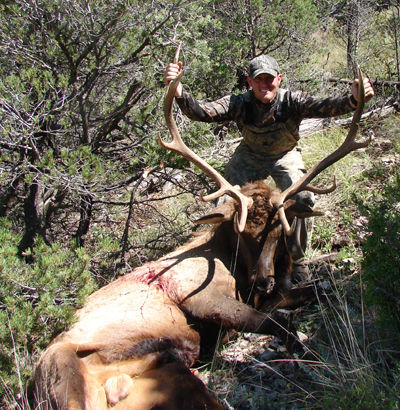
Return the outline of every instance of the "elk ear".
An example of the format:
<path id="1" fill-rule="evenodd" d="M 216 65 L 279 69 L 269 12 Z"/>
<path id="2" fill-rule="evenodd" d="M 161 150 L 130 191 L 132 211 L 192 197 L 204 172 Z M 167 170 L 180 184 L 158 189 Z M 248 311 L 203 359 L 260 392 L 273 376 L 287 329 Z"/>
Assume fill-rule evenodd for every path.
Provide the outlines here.
<path id="1" fill-rule="evenodd" d="M 289 219 L 290 218 L 297 217 L 301 218 L 305 218 L 324 215 L 324 212 L 311 208 L 310 206 L 298 201 L 292 199 L 288 199 L 290 200 L 285 201 L 284 206 L 285 212 Z"/>
<path id="2" fill-rule="evenodd" d="M 234 205 L 234 201 L 228 199 L 228 201 L 218 206 L 208 213 L 194 222 L 197 224 L 215 224 L 227 221 L 233 220 L 234 215 L 236 211 Z"/>

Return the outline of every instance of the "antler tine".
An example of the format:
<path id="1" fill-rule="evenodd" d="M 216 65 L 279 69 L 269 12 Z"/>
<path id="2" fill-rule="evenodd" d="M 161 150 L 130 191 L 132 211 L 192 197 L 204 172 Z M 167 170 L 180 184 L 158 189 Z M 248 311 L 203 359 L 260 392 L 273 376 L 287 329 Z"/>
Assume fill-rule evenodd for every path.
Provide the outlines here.
<path id="1" fill-rule="evenodd" d="M 234 187 L 213 168 L 205 161 L 186 146 L 181 137 L 172 113 L 173 104 L 175 92 L 183 74 L 183 70 L 169 85 L 164 100 L 164 114 L 167 125 L 172 137 L 172 142 L 164 142 L 159 135 L 158 138 L 161 145 L 166 149 L 176 152 L 197 166 L 203 171 L 219 185 L 219 190 L 212 194 L 202 197 L 203 202 L 213 200 L 227 193 L 239 202 L 239 220 L 237 223 L 237 228 L 238 232 L 243 232 L 247 218 L 248 210 L 253 203 L 252 199 L 242 194 L 238 189 Z"/>
<path id="2" fill-rule="evenodd" d="M 359 66 L 358 71 L 358 101 L 356 110 L 353 116 L 349 131 L 342 145 L 329 155 L 317 164 L 299 180 L 279 195 L 275 201 L 274 205 L 278 208 L 278 211 L 282 224 L 287 235 L 291 235 L 293 233 L 287 220 L 283 206 L 284 201 L 288 198 L 299 192 L 306 190 L 319 193 L 327 193 L 333 191 L 336 187 L 335 180 L 331 187 L 326 189 L 319 189 L 310 185 L 310 182 L 320 173 L 334 163 L 338 161 L 351 152 L 361 148 L 365 147 L 369 144 L 370 139 L 360 142 L 355 141 L 359 125 L 365 102 L 365 94 L 362 74 Z"/>

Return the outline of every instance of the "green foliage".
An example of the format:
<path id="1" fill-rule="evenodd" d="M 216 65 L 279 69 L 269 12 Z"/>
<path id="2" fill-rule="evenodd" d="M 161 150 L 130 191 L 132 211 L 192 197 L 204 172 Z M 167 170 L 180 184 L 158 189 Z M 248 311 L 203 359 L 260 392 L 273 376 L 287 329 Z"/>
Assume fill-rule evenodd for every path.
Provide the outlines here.
<path id="1" fill-rule="evenodd" d="M 192 50 L 188 60 L 190 69 L 195 71 L 184 82 L 196 87 L 192 80 L 197 80 L 201 87 L 202 94 L 210 98 L 217 98 L 226 93 L 240 90 L 245 84 L 244 77 L 248 62 L 253 57 L 262 53 L 269 53 L 274 55 L 281 63 L 283 71 L 293 62 L 286 59 L 289 52 L 296 60 L 303 55 L 300 51 L 310 39 L 313 31 L 318 24 L 317 15 L 317 10 L 313 2 L 309 0 L 298 0 L 288 3 L 273 1 L 268 2 L 256 0 L 247 1 L 239 0 L 232 1 L 220 0 L 203 6 L 202 18 L 197 20 L 195 25 L 199 31 L 199 36 L 193 40 L 193 44 L 200 52 L 200 56 L 207 52 L 207 60 L 198 56 Z M 184 42 L 188 43 L 188 37 L 184 36 Z M 207 18 L 203 17 L 207 13 Z"/>
<path id="2" fill-rule="evenodd" d="M 71 323 L 76 307 L 81 305 L 85 299 L 94 290 L 95 285 L 89 272 L 90 261 L 84 249 L 66 249 L 60 244 L 55 244 L 50 247 L 40 241 L 36 244 L 35 253 L 35 262 L 29 265 L 16 256 L 17 250 L 18 236 L 12 233 L 9 221 L 1 218 L 0 225 L 0 356 L 0 396 L 5 390 L 17 391 L 23 386 L 31 374 L 33 361 L 37 359 L 37 355 L 50 341 L 55 335 L 61 332 Z"/>
<path id="3" fill-rule="evenodd" d="M 386 180 L 381 192 L 377 193 L 370 198 L 368 202 L 360 204 L 361 210 L 369 219 L 368 227 L 370 235 L 363 247 L 365 255 L 363 263 L 364 274 L 363 278 L 366 285 L 366 300 L 369 305 L 377 309 L 380 321 L 385 327 L 394 331 L 399 343 L 400 321 L 400 208 L 400 173 L 397 168 Z"/>
<path id="4" fill-rule="evenodd" d="M 341 386 L 335 394 L 326 394 L 322 399 L 318 408 L 327 409 L 360 410 L 358 409 L 373 410 L 377 409 L 384 410 L 397 410 L 399 407 L 399 392 L 396 386 L 396 382 L 398 383 L 400 376 L 399 369 L 393 371 L 394 380 L 383 379 L 383 381 L 375 378 L 383 375 L 378 372 L 347 386 Z M 391 388 L 394 383 L 395 388 Z"/>
<path id="5" fill-rule="evenodd" d="M 363 246 L 364 258 L 362 263 L 366 302 L 371 309 L 375 310 L 380 323 L 394 338 L 400 347 L 400 339 L 399 335 L 400 327 L 400 230 L 400 172 L 398 167 L 387 167 L 387 161 L 398 161 L 400 150 L 400 121 L 398 116 L 393 115 L 382 120 L 376 130 L 378 138 L 385 138 L 386 150 L 391 146 L 390 151 L 384 152 L 378 157 L 376 166 L 366 173 L 366 178 L 374 182 L 376 189 L 368 189 L 368 193 L 361 195 L 356 195 L 358 206 L 361 212 L 368 220 L 368 235 Z"/>

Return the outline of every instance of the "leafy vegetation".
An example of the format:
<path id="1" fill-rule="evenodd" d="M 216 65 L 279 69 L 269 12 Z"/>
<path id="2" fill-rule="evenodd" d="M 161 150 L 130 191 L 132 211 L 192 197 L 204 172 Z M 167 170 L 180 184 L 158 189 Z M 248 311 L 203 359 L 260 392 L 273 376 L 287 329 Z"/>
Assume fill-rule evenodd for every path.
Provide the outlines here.
<path id="1" fill-rule="evenodd" d="M 361 211 L 369 218 L 368 229 L 370 233 L 363 246 L 364 253 L 363 266 L 363 280 L 366 286 L 365 296 L 367 304 L 377 312 L 379 323 L 392 332 L 391 333 L 396 345 L 400 347 L 400 234 L 400 176 L 399 167 L 388 170 L 376 169 L 372 174 L 380 183 L 380 189 L 374 192 L 367 202 L 360 201 Z M 398 131 L 393 137 L 393 143 L 396 148 L 397 157 L 399 155 L 400 137 L 398 133 L 399 125 L 394 129 Z"/>
<path id="2" fill-rule="evenodd" d="M 89 294 L 93 292 L 96 286 L 90 271 L 90 259 L 84 248 L 72 249 L 65 249 L 60 243 L 49 246 L 38 240 L 35 247 L 35 264 L 26 264 L 17 254 L 18 235 L 12 233 L 9 221 L 2 219 L 0 223 L 0 318 L 1 322 L 0 333 L 0 359 L 1 363 L 0 376 L 0 388 L 2 393 L 10 391 L 18 392 L 23 396 L 25 383 L 30 374 L 33 363 L 31 359 L 37 357 L 37 353 L 46 347 L 53 337 L 66 329 L 71 322 L 76 308 L 80 306 Z"/>
<path id="3" fill-rule="evenodd" d="M 166 133 L 161 111 L 163 67 L 171 59 L 180 41 L 185 72 L 185 87 L 199 98 L 214 98 L 246 88 L 246 61 L 264 51 L 278 59 L 284 75 L 284 87 L 301 88 L 320 96 L 348 92 L 348 85 L 326 82 L 327 77 L 350 77 L 357 62 L 372 79 L 391 81 L 400 80 L 398 53 L 399 2 L 299 0 L 291 2 L 250 0 L 164 1 L 94 1 L 7 0 L 0 3 L 0 328 L 0 397 L 5 407 L 24 407 L 23 398 L 27 380 L 42 349 L 71 322 L 73 312 L 96 287 L 101 286 L 130 269 L 177 246 L 195 229 L 192 222 L 207 206 L 192 200 L 202 191 L 213 189 L 211 182 L 180 158 L 159 148 L 156 136 Z M 383 142 L 373 149 L 350 156 L 320 177 L 319 184 L 328 184 L 335 173 L 339 187 L 328 199 L 317 198 L 327 215 L 312 222 L 309 258 L 334 251 L 340 253 L 330 275 L 322 276 L 339 288 L 332 295 L 331 312 L 312 312 L 301 326 L 320 340 L 312 349 L 330 371 L 318 373 L 304 368 L 307 383 L 326 384 L 315 394 L 328 409 L 340 394 L 341 402 L 335 407 L 396 408 L 399 376 L 396 354 L 375 343 L 367 349 L 357 351 L 353 360 L 341 360 L 349 355 L 338 348 L 363 344 L 362 322 L 370 324 L 379 341 L 399 331 L 399 273 L 398 269 L 399 227 L 399 175 L 393 147 L 399 152 L 399 124 L 396 116 L 375 125 L 376 141 L 389 140 L 390 149 Z M 177 112 L 178 124 L 187 143 L 221 171 L 240 137 L 231 123 L 214 126 L 189 122 Z M 308 167 L 341 142 L 344 132 L 336 127 L 301 140 Z M 232 390 L 219 396 L 240 408 L 250 394 L 228 369 L 225 373 L 232 376 Z M 381 86 L 370 108 L 377 108 L 395 97 L 393 88 Z M 251 393 L 253 408 L 268 406 L 265 386 Z M 316 329 L 322 318 L 335 317 L 324 320 L 330 329 L 341 329 L 334 337 L 328 338 Z M 279 390 L 295 388 L 280 378 Z M 386 330 L 379 333 L 375 328 L 375 316 Z M 284 402 L 277 395 L 271 404 L 277 407 Z M 232 395 L 238 389 L 242 398 L 236 402 Z M 311 394 L 303 402 L 316 405 Z M 376 363 L 391 371 L 378 372 Z M 223 125 L 227 134 L 218 134 Z M 316 265 L 316 275 L 324 269 Z"/>

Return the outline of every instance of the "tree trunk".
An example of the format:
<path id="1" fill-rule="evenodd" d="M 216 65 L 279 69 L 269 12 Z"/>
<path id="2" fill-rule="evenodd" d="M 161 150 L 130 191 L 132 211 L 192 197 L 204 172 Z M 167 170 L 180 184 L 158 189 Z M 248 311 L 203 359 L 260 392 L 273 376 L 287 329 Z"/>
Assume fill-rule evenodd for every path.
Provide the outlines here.
<path id="1" fill-rule="evenodd" d="M 399 7 L 395 5 L 392 6 L 393 20 L 394 38 L 395 46 L 396 64 L 396 68 L 397 80 L 400 81 L 400 68 L 399 58 L 398 37 L 398 32 L 397 27 L 400 20 L 399 11 Z"/>
<path id="2" fill-rule="evenodd" d="M 353 74 L 353 76 L 357 76 L 358 54 L 358 49 L 360 33 L 360 23 L 359 19 L 360 11 L 360 5 L 358 0 L 350 0 L 348 12 L 347 23 L 347 66 L 348 72 Z"/>
<path id="3" fill-rule="evenodd" d="M 18 255 L 21 256 L 29 249 L 33 249 L 34 241 L 37 235 L 42 236 L 46 241 L 45 235 L 46 229 L 43 214 L 43 208 L 41 198 L 41 190 L 38 182 L 33 182 L 28 189 L 29 192 L 24 202 L 24 210 L 25 232 L 18 246 Z"/>
<path id="4" fill-rule="evenodd" d="M 93 198 L 89 195 L 85 195 L 81 197 L 80 210 L 80 219 L 78 228 L 74 236 L 78 247 L 82 247 L 84 244 L 84 236 L 88 233 L 90 225 L 93 208 Z"/>

